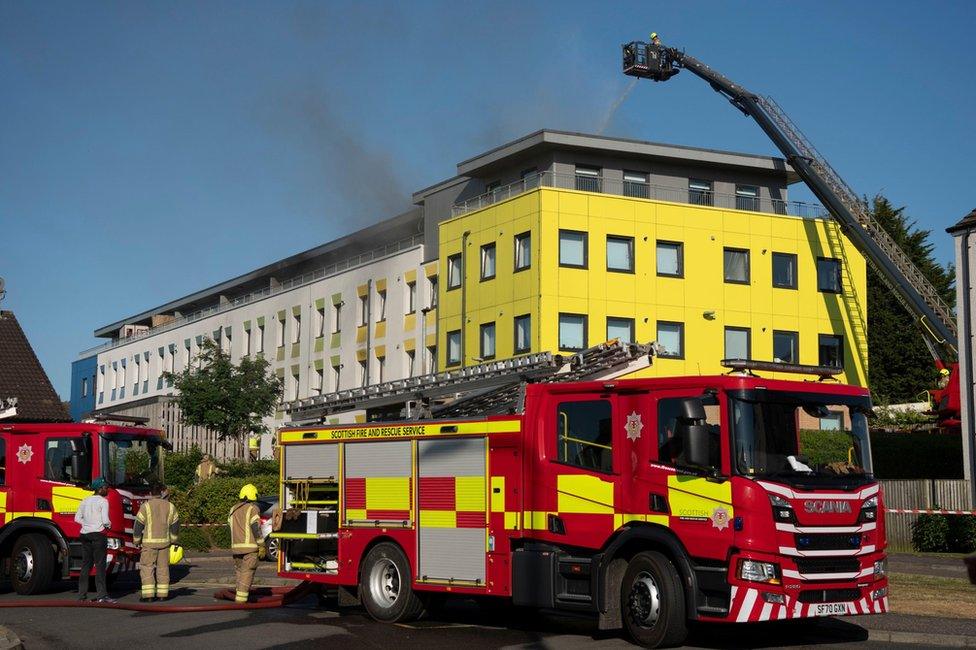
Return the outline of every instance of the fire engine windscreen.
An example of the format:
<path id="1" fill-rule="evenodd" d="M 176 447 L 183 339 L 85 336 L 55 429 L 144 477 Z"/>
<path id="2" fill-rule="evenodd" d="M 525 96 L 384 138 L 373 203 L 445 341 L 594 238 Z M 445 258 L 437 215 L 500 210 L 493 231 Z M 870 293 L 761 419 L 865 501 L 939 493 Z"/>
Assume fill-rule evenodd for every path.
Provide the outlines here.
<path id="1" fill-rule="evenodd" d="M 732 399 L 732 432 L 734 452 L 733 469 L 739 474 L 751 477 L 821 479 L 829 482 L 835 480 L 864 479 L 872 473 L 867 419 L 865 413 L 871 411 L 868 398 L 789 393 L 770 391 L 740 391 Z"/>
<path id="2" fill-rule="evenodd" d="M 101 475 L 112 485 L 118 487 L 143 487 L 162 480 L 162 467 L 160 461 L 160 442 L 154 438 L 118 434 L 101 436 Z"/>

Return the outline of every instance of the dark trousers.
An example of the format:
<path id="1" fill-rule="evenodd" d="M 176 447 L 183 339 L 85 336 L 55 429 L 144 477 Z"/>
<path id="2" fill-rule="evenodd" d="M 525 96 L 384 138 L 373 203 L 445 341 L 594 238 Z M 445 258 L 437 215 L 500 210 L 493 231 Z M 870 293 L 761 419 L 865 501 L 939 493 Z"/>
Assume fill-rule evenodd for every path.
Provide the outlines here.
<path id="1" fill-rule="evenodd" d="M 82 563 L 79 577 L 78 592 L 79 597 L 83 598 L 87 596 L 89 581 L 89 575 L 93 566 L 95 567 L 96 598 L 107 597 L 106 572 L 107 537 L 105 533 L 88 533 L 80 535 L 80 540 L 82 547 Z"/>

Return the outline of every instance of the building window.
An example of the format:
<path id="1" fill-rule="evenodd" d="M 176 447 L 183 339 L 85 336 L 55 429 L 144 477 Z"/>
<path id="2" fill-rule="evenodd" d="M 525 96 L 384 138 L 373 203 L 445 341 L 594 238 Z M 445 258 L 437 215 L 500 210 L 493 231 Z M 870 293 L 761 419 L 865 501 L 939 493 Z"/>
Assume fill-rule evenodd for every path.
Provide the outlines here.
<path id="1" fill-rule="evenodd" d="M 798 332 L 792 331 L 781 331 L 773 330 L 773 357 L 775 362 L 797 364 L 799 361 Z"/>
<path id="2" fill-rule="evenodd" d="M 797 255 L 788 253 L 780 253 L 774 252 L 772 255 L 772 276 L 773 286 L 778 288 L 797 289 Z"/>
<path id="3" fill-rule="evenodd" d="M 385 356 L 377 356 L 377 383 L 383 383 L 385 380 Z"/>
<path id="4" fill-rule="evenodd" d="M 757 186 L 743 185 L 736 185 L 736 209 L 752 211 L 759 211 L 759 190 Z"/>
<path id="5" fill-rule="evenodd" d="M 285 345 L 285 321 L 283 317 L 280 317 L 277 321 L 277 335 L 276 346 L 280 348 Z"/>
<path id="6" fill-rule="evenodd" d="M 480 325 L 480 357 L 483 361 L 493 359 L 496 353 L 496 327 L 494 322 Z"/>
<path id="7" fill-rule="evenodd" d="M 842 293 L 841 264 L 839 259 L 817 257 L 817 281 L 818 291 L 828 293 Z"/>
<path id="8" fill-rule="evenodd" d="M 587 333 L 587 316 L 580 314 L 559 313 L 558 326 L 558 340 L 560 349 L 572 351 L 584 349 L 586 347 Z"/>
<path id="9" fill-rule="evenodd" d="M 447 270 L 448 276 L 447 289 L 450 290 L 455 289 L 460 287 L 462 283 L 462 257 L 460 253 L 448 256 L 447 265 Z"/>
<path id="10" fill-rule="evenodd" d="M 586 268 L 587 264 L 587 238 L 586 233 L 578 231 L 559 230 L 559 262 L 560 266 L 577 268 Z"/>
<path id="11" fill-rule="evenodd" d="M 750 279 L 750 270 L 749 249 L 724 248 L 724 279 L 726 283 L 748 284 Z"/>
<path id="12" fill-rule="evenodd" d="M 257 328 L 257 333 L 255 343 L 255 353 L 263 353 L 264 349 L 264 324 L 259 324 Z M 187 354 L 189 354 L 189 344 L 187 347 Z"/>
<path id="13" fill-rule="evenodd" d="M 481 247 L 481 280 L 486 280 L 493 279 L 496 274 L 496 245 L 494 242 Z"/>
<path id="14" fill-rule="evenodd" d="M 360 377 L 359 378 L 359 386 L 363 387 L 367 386 L 368 382 L 368 360 L 363 360 L 359 362 Z"/>
<path id="15" fill-rule="evenodd" d="M 695 205 L 710 206 L 714 205 L 714 195 L 711 181 L 699 179 L 689 179 L 689 203 Z"/>
<path id="16" fill-rule="evenodd" d="M 455 365 L 461 363 L 461 331 L 458 330 L 448 332 L 446 340 L 447 344 L 447 365 Z"/>
<path id="17" fill-rule="evenodd" d="M 79 482 L 83 481 L 87 483 L 91 478 L 90 468 L 79 468 L 82 475 L 78 476 L 73 475 L 73 465 L 72 460 L 74 455 L 72 444 L 78 439 L 66 438 L 53 438 L 46 440 L 44 450 L 44 478 L 48 480 L 65 483 Z M 109 479 L 114 483 L 116 478 L 124 479 L 124 476 L 116 477 L 115 467 L 117 460 L 111 457 L 108 461 L 109 469 Z"/>
<path id="18" fill-rule="evenodd" d="M 365 326 L 369 324 L 369 296 L 365 294 L 359 297 L 359 326 Z"/>
<path id="19" fill-rule="evenodd" d="M 81 398 L 87 397 L 88 393 L 89 383 L 87 378 L 81 378 Z M 0 444 L 2 444 L 2 441 L 0 441 Z"/>
<path id="20" fill-rule="evenodd" d="M 485 189 L 485 193 L 494 195 L 501 185 L 501 180 L 496 180 L 486 184 Z"/>
<path id="21" fill-rule="evenodd" d="M 515 271 L 519 271 L 530 268 L 531 264 L 531 232 L 525 232 L 515 235 L 514 239 L 515 247 Z"/>
<path id="22" fill-rule="evenodd" d="M 585 191 L 596 192 L 600 192 L 601 179 L 600 176 L 601 170 L 597 168 L 577 165 L 575 169 L 575 189 Z"/>
<path id="23" fill-rule="evenodd" d="M 725 338 L 724 359 L 751 359 L 751 334 L 750 329 L 738 327 L 725 327 Z"/>
<path id="24" fill-rule="evenodd" d="M 250 330 L 246 328 L 242 328 L 241 347 L 241 356 L 247 356 L 251 353 L 250 344 L 251 338 L 251 334 Z"/>
<path id="25" fill-rule="evenodd" d="M 432 309 L 436 308 L 438 304 L 438 276 L 434 275 L 429 277 L 429 289 L 430 293 L 429 298 L 429 308 Z"/>
<path id="26" fill-rule="evenodd" d="M 416 282 L 407 282 L 407 308 L 405 313 L 410 314 L 416 312 Z"/>
<path id="27" fill-rule="evenodd" d="M 660 357 L 669 358 L 684 358 L 684 326 L 682 322 L 658 321 L 656 341 L 661 348 Z"/>
<path id="28" fill-rule="evenodd" d="M 431 346 L 426 348 L 427 354 L 427 366 L 429 374 L 435 374 L 438 370 L 437 359 L 437 346 Z"/>
<path id="29" fill-rule="evenodd" d="M 325 326 L 325 306 L 318 308 L 317 307 L 314 313 L 314 326 L 313 337 L 318 338 L 324 336 Z"/>
<path id="30" fill-rule="evenodd" d="M 819 418 L 819 429 L 826 431 L 839 431 L 843 429 L 844 417 L 844 413 L 841 411 L 831 411 L 824 417 Z"/>
<path id="31" fill-rule="evenodd" d="M 818 337 L 818 343 L 819 355 L 818 364 L 821 366 L 840 368 L 844 367 L 843 337 L 839 335 L 834 335 L 820 334 Z"/>
<path id="32" fill-rule="evenodd" d="M 607 317 L 607 340 L 618 339 L 624 343 L 630 343 L 634 341 L 634 319 L 629 318 Z"/>
<path id="33" fill-rule="evenodd" d="M 611 425 L 612 415 L 610 400 L 589 400 L 583 401 L 562 402 L 558 404 L 556 417 L 557 435 L 556 443 L 558 461 L 591 470 L 603 472 L 611 472 L 613 468 L 612 457 L 613 430 Z"/>
<path id="34" fill-rule="evenodd" d="M 309 390 L 311 395 L 319 395 L 322 393 L 323 385 L 323 371 L 321 368 L 313 369 Z"/>
<path id="35" fill-rule="evenodd" d="M 628 197 L 643 198 L 650 198 L 649 189 L 648 174 L 643 172 L 623 171 L 623 195 Z"/>
<path id="36" fill-rule="evenodd" d="M 377 317 L 376 321 L 379 322 L 385 321 L 387 291 L 385 290 L 377 290 Z"/>
<path id="37" fill-rule="evenodd" d="M 341 370 L 341 365 L 332 365 L 332 390 L 336 391 L 340 390 Z"/>
<path id="38" fill-rule="evenodd" d="M 683 278 L 683 244 L 679 242 L 663 241 L 656 241 L 656 270 L 658 276 Z"/>
<path id="39" fill-rule="evenodd" d="M 184 370 L 190 367 L 190 363 L 192 358 L 191 343 L 187 341 L 184 348 L 183 355 L 183 368 Z M 163 365 L 162 360 L 160 357 L 160 369 Z"/>
<path id="40" fill-rule="evenodd" d="M 289 401 L 293 401 L 299 399 L 300 383 L 299 373 L 293 373 L 291 376 Z"/>
<path id="41" fill-rule="evenodd" d="M 332 333 L 339 333 L 341 330 L 342 301 L 333 304 L 333 320 Z"/>
<path id="42" fill-rule="evenodd" d="M 415 372 L 415 362 L 416 354 L 415 350 L 405 350 L 406 358 L 406 377 L 413 377 Z"/>
<path id="43" fill-rule="evenodd" d="M 530 351 L 531 347 L 531 317 L 528 313 L 524 315 L 516 316 L 514 320 L 514 325 L 515 353 L 525 353 Z"/>
<path id="44" fill-rule="evenodd" d="M 606 245 L 607 270 L 618 272 L 634 272 L 634 239 L 631 237 L 616 236 L 608 235 Z"/>
<path id="45" fill-rule="evenodd" d="M 540 175 L 536 168 L 530 168 L 523 170 L 520 174 L 524 189 L 526 190 L 538 187 L 539 183 Z"/>
<path id="46" fill-rule="evenodd" d="M 294 313 L 292 320 L 292 335 L 291 340 L 292 344 L 297 343 L 301 340 L 301 313 Z"/>

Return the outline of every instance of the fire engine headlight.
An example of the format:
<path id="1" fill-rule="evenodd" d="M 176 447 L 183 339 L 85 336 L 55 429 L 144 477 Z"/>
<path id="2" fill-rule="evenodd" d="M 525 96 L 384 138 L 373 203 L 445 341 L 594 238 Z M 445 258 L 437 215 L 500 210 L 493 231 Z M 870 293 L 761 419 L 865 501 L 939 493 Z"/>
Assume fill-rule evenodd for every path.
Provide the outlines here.
<path id="1" fill-rule="evenodd" d="M 122 505 L 124 513 L 131 514 L 133 511 L 132 500 L 126 497 L 122 497 Z"/>
<path id="2" fill-rule="evenodd" d="M 777 495 L 769 494 L 769 499 L 772 506 L 773 514 L 775 522 L 783 522 L 790 523 L 795 522 L 794 512 L 790 502 Z"/>
<path id="3" fill-rule="evenodd" d="M 107 548 L 109 549 L 118 550 L 121 546 L 121 541 L 117 538 L 113 538 L 109 537 L 107 540 Z"/>
<path id="4" fill-rule="evenodd" d="M 858 520 L 861 523 L 877 522 L 877 510 L 879 501 L 877 496 L 873 496 L 865 501 L 862 505 Z"/>
<path id="5" fill-rule="evenodd" d="M 887 570 L 887 559 L 883 559 L 874 562 L 873 569 L 874 578 L 879 579 L 886 576 Z"/>
<path id="6" fill-rule="evenodd" d="M 872 600 L 878 600 L 887 596 L 888 591 L 888 587 L 883 587 L 872 591 L 871 594 Z"/>
<path id="7" fill-rule="evenodd" d="M 743 559 L 739 561 L 738 570 L 738 578 L 745 581 L 766 583 L 771 584 L 780 584 L 780 578 L 779 565 L 772 563 Z"/>

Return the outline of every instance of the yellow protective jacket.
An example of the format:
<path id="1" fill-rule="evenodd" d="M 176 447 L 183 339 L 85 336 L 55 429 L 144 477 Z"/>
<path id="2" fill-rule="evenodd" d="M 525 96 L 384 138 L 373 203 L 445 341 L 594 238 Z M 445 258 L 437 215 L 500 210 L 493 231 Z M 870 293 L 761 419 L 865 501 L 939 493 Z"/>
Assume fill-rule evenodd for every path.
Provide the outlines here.
<path id="1" fill-rule="evenodd" d="M 261 538 L 260 529 L 260 518 L 258 509 L 254 502 L 241 501 L 231 509 L 228 521 L 231 534 L 231 549 L 234 554 L 244 554 L 258 551 L 258 542 Z"/>
<path id="2" fill-rule="evenodd" d="M 142 504 L 136 516 L 133 526 L 133 540 L 136 545 L 152 549 L 160 549 L 165 548 L 177 542 L 180 525 L 178 513 L 175 507 L 168 501 L 157 497 L 153 497 Z"/>

